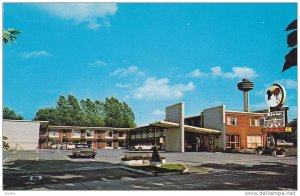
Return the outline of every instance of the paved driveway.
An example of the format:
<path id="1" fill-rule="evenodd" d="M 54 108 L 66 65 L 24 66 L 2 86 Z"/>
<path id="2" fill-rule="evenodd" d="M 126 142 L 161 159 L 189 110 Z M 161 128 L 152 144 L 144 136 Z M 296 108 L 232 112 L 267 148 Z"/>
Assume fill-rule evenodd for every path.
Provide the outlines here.
<path id="1" fill-rule="evenodd" d="M 119 168 L 120 159 L 126 154 L 130 155 L 137 154 L 147 154 L 147 152 L 132 152 L 125 150 L 98 150 L 95 159 L 84 158 L 70 159 L 71 151 L 65 150 L 38 150 L 36 151 L 19 151 L 15 153 L 3 153 L 4 164 L 3 168 L 4 184 L 4 190 L 22 190 L 26 189 L 49 190 L 136 190 L 175 190 L 254 190 L 292 190 L 297 188 L 297 159 L 294 157 L 279 157 L 242 154 L 199 152 L 171 153 L 160 152 L 160 155 L 166 157 L 168 163 L 181 163 L 187 166 L 192 174 L 157 177 L 150 177 L 140 174 L 126 171 Z"/>

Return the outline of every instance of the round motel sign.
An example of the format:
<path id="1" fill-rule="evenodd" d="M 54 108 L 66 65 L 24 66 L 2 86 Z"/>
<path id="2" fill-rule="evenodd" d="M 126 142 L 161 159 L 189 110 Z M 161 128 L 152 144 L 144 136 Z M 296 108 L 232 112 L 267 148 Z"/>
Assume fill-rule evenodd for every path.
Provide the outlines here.
<path id="1" fill-rule="evenodd" d="M 274 83 L 271 87 L 267 89 L 267 91 L 265 95 L 265 99 L 267 103 L 268 106 L 272 108 L 277 107 L 281 107 L 284 103 L 286 99 L 286 92 L 283 86 L 279 84 Z"/>

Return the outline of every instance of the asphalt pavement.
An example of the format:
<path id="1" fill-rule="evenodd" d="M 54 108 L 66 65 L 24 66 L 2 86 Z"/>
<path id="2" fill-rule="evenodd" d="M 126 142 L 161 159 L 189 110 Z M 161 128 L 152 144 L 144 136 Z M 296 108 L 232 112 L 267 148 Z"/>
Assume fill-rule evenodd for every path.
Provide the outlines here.
<path id="1" fill-rule="evenodd" d="M 190 174 L 152 177 L 122 169 L 119 164 L 122 157 L 126 154 L 151 154 L 148 152 L 133 152 L 126 150 L 98 150 L 95 159 L 87 158 L 72 158 L 70 150 L 37 150 L 34 151 L 3 152 L 3 189 L 6 190 L 293 190 L 297 189 L 297 158 L 293 157 L 276 157 L 264 155 L 223 153 L 201 152 L 172 153 L 160 152 L 160 155 L 166 157 L 168 163 L 180 163 L 185 165 L 189 168 Z"/>

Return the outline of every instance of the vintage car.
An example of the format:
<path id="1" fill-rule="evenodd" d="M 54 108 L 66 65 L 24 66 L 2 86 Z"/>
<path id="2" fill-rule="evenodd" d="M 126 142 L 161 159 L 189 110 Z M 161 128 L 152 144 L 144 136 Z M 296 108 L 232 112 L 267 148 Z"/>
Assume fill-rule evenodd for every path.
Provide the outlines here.
<path id="1" fill-rule="evenodd" d="M 88 157 L 95 158 L 96 152 L 97 154 L 96 150 L 92 149 L 90 145 L 88 144 L 75 144 L 75 148 L 72 149 L 73 158 L 74 157 Z"/>
<path id="2" fill-rule="evenodd" d="M 149 143 L 145 143 L 143 144 L 137 144 L 131 147 L 131 150 L 140 150 L 138 151 L 145 150 L 152 150 L 153 146 L 153 145 Z"/>
<path id="3" fill-rule="evenodd" d="M 282 147 L 289 147 L 293 146 L 293 143 L 289 142 L 285 142 L 287 141 L 281 139 L 277 139 L 277 146 Z"/>

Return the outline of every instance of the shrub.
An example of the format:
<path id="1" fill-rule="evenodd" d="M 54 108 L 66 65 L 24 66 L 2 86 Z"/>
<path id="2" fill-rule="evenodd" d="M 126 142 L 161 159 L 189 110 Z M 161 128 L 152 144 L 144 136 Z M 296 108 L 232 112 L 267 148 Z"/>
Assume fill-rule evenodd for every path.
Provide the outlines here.
<path id="1" fill-rule="evenodd" d="M 124 161 L 137 160 L 151 160 L 151 156 L 147 155 L 135 155 L 131 156 L 125 155 L 125 157 L 120 160 Z"/>

